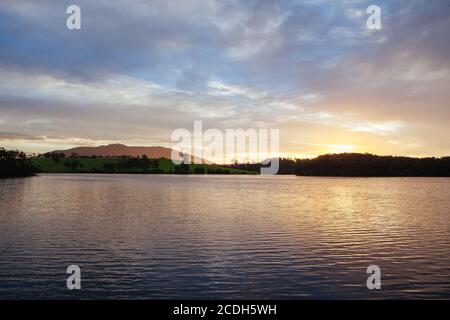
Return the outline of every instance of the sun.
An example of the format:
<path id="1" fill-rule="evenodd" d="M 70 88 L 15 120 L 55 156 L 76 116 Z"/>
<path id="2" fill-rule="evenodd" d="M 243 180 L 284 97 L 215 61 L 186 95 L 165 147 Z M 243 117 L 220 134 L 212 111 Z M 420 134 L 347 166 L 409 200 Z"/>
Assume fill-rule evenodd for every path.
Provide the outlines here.
<path id="1" fill-rule="evenodd" d="M 337 145 L 333 144 L 328 144 L 330 145 L 326 145 L 327 149 L 327 153 L 345 153 L 354 152 L 356 147 L 354 145 L 348 144 Z"/>

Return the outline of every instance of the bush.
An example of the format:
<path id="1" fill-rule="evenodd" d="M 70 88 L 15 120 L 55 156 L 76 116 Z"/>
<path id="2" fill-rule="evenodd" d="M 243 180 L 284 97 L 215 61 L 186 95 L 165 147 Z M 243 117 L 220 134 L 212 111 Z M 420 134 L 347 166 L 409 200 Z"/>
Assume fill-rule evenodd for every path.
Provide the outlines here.
<path id="1" fill-rule="evenodd" d="M 30 160 L 25 153 L 17 150 L 7 150 L 3 148 L 0 148 L 0 178 L 13 177 L 20 177 L 33 176 L 37 169 L 33 167 Z"/>

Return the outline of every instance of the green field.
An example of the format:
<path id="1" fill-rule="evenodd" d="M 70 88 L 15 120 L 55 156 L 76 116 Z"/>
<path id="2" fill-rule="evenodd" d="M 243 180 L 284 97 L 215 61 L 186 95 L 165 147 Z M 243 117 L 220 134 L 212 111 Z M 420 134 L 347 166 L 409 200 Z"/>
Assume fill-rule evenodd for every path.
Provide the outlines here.
<path id="1" fill-rule="evenodd" d="M 117 170 L 107 169 L 110 167 L 116 168 L 125 161 L 123 158 L 117 157 L 76 157 L 62 158 L 56 161 L 51 158 L 36 157 L 32 159 L 32 164 L 42 173 L 156 173 L 169 174 L 178 173 L 176 170 L 176 165 L 170 160 L 162 158 L 158 159 L 158 167 L 152 167 L 145 170 L 140 168 L 136 168 L 116 169 Z M 189 164 L 185 173 L 192 174 L 257 174 L 256 172 L 231 168 L 228 168 L 215 165 L 197 164 Z M 73 162 L 75 161 L 80 164 L 76 168 L 72 168 L 66 164 L 69 162 Z"/>

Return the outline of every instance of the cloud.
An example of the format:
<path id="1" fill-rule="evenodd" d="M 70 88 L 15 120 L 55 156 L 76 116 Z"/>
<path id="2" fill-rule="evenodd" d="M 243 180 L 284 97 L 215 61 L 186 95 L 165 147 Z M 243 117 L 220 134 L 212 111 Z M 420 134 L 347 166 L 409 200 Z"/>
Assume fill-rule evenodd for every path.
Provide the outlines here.
<path id="1" fill-rule="evenodd" d="M 398 122 L 386 122 L 384 123 L 359 123 L 346 125 L 350 130 L 350 131 L 374 133 L 382 135 L 387 135 L 393 132 L 395 132 L 402 128 L 402 123 Z"/>
<path id="2" fill-rule="evenodd" d="M 366 9 L 371 1 L 245 1 L 221 0 L 151 1 L 137 0 L 131 5 L 126 0 L 76 1 L 82 10 L 82 30 L 70 31 L 65 28 L 66 8 L 72 1 L 3 0 L 0 11 L 0 142 L 41 150 L 49 146 L 112 141 L 168 144 L 171 131 L 177 128 L 190 128 L 194 120 L 204 120 L 206 127 L 278 127 L 281 131 L 285 152 L 311 154 L 328 151 L 327 146 L 353 146 L 356 150 L 383 153 L 443 155 L 450 153 L 450 140 L 441 138 L 448 136 L 450 64 L 450 43 L 447 39 L 450 26 L 450 8 L 447 1 L 380 1 L 383 29 L 369 32 L 366 28 Z"/>
<path id="3" fill-rule="evenodd" d="M 40 140 L 43 138 L 41 137 L 33 136 L 15 132 L 4 132 L 0 131 L 0 140 Z"/>
<path id="4" fill-rule="evenodd" d="M 219 81 L 211 81 L 207 84 L 210 89 L 207 93 L 214 96 L 242 96 L 251 99 L 260 99 L 268 95 L 264 92 L 259 92 L 251 89 L 244 86 L 231 85 L 223 83 Z"/>

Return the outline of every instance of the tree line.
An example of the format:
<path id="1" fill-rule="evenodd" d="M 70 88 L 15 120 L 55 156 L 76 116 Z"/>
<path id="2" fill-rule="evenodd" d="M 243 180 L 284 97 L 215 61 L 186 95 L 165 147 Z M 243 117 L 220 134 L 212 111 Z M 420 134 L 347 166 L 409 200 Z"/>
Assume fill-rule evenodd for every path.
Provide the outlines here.
<path id="1" fill-rule="evenodd" d="M 434 158 L 436 157 L 421 158 L 417 158 L 393 156 L 379 156 L 371 154 L 349 153 L 342 153 L 340 154 L 332 154 L 322 155 L 316 158 L 310 159 L 295 159 L 279 158 L 279 174 L 295 174 L 301 176 L 356 176 L 381 177 L 400 176 L 398 177 L 415 176 L 450 177 L 450 157 Z M 261 163 L 247 163 L 243 164 L 235 163 L 229 167 L 255 171 L 260 173 Z"/>
<path id="2" fill-rule="evenodd" d="M 279 158 L 279 174 L 293 174 L 301 176 L 366 176 L 370 177 L 385 176 L 417 176 L 450 177 L 450 157 L 434 158 L 436 157 L 420 158 L 389 156 L 379 156 L 371 154 L 349 153 L 323 155 L 312 159 L 301 159 Z M 8 150 L 0 147 L 0 178 L 11 177 L 21 177 L 33 175 L 39 170 L 33 166 L 30 158 L 23 152 L 16 150 Z M 104 163 L 102 167 L 94 172 L 115 173 L 164 173 L 159 167 L 159 159 L 150 159 L 145 155 L 138 157 L 130 157 L 126 156 L 120 157 L 120 161 Z M 175 166 L 167 173 L 184 174 L 230 174 L 230 168 L 259 172 L 264 165 L 260 163 L 240 163 L 236 162 L 228 166 L 216 167 L 190 166 L 184 163 Z M 52 159 L 56 163 L 62 163 L 68 172 L 81 172 L 85 171 L 83 163 L 76 154 L 67 157 L 62 153 L 47 153 L 42 156 Z"/>
<path id="3" fill-rule="evenodd" d="M 146 155 L 136 157 L 124 156 L 119 157 L 119 162 L 110 162 L 104 163 L 101 169 L 96 169 L 96 172 L 111 173 L 141 172 L 145 173 L 150 172 L 155 173 L 159 173 L 159 159 L 151 159 Z M 56 163 L 62 163 L 68 172 L 84 172 L 84 165 L 80 159 L 81 158 L 97 158 L 97 156 L 85 157 L 80 157 L 75 153 L 73 153 L 67 158 L 64 153 L 59 153 L 53 152 L 43 154 L 43 157 L 51 159 Z"/>
<path id="4" fill-rule="evenodd" d="M 18 150 L 7 150 L 1 147 L 0 148 L 0 178 L 17 177 L 22 177 L 31 176 L 35 174 L 36 168 L 34 168 L 29 157 L 25 153 Z"/>
<path id="5" fill-rule="evenodd" d="M 182 163 L 181 164 L 175 165 L 174 168 L 171 172 L 171 173 L 176 174 L 231 174 L 230 170 L 228 169 L 221 168 L 217 167 L 210 167 L 196 166 L 194 165 L 191 170 L 191 168 L 188 164 Z"/>
<path id="6" fill-rule="evenodd" d="M 118 163 L 105 163 L 103 166 L 103 172 L 107 173 L 128 172 L 135 172 L 146 173 L 150 172 L 155 173 L 163 173 L 159 168 L 159 159 L 151 159 L 146 156 L 147 155 L 143 155 L 139 157 L 122 157 Z"/>
<path id="7" fill-rule="evenodd" d="M 382 176 L 439 176 L 450 177 L 450 157 L 436 158 L 432 157 L 428 158 L 418 158 L 387 156 L 379 156 L 370 154 L 344 153 L 345 154 L 323 155 L 316 158 L 297 161 L 297 175 L 318 176 L 369 176 L 373 177 Z"/>

